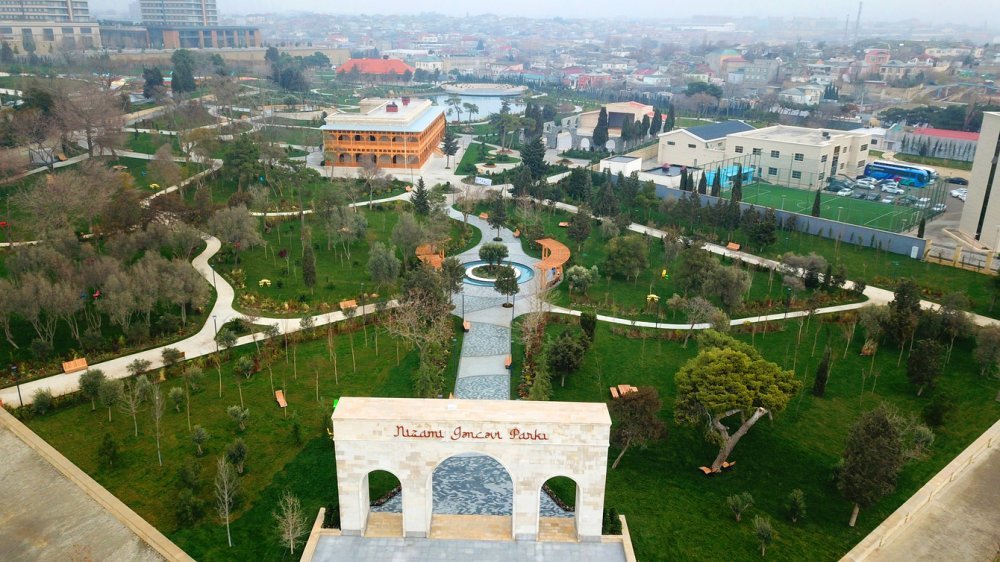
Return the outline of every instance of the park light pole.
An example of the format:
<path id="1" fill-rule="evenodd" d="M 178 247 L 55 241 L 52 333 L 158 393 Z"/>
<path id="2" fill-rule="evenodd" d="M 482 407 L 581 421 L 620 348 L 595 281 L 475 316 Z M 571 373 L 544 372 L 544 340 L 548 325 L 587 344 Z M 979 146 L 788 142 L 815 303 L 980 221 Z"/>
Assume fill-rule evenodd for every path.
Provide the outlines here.
<path id="1" fill-rule="evenodd" d="M 838 212 L 837 221 L 840 222 L 841 214 L 843 208 L 842 206 L 838 206 Z"/>
<path id="2" fill-rule="evenodd" d="M 215 343 L 216 353 L 219 354 L 219 346 L 217 337 L 218 335 L 217 319 L 217 315 L 213 314 L 212 316 L 214 329 L 215 334 L 213 339 Z"/>
<path id="3" fill-rule="evenodd" d="M 23 407 L 23 401 L 19 385 L 19 376 L 18 369 L 17 365 L 12 363 L 10 366 L 11 373 L 16 385 L 19 400 L 19 404 L 22 409 Z"/>

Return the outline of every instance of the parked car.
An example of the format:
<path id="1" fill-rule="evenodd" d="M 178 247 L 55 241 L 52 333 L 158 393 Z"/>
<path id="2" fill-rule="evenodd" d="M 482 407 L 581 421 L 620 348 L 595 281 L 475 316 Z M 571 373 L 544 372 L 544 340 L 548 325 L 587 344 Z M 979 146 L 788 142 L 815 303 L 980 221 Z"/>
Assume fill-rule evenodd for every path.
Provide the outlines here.
<path id="1" fill-rule="evenodd" d="M 886 195 L 888 196 L 884 196 L 881 200 L 881 203 L 884 203 L 891 204 L 895 202 L 895 198 L 890 195 Z"/>
<path id="2" fill-rule="evenodd" d="M 967 195 L 968 190 L 966 189 L 968 188 L 958 188 L 960 189 L 955 189 L 950 191 L 949 194 L 953 197 L 958 197 L 961 195 Z"/>
<path id="3" fill-rule="evenodd" d="M 866 177 L 861 179 L 857 180 L 856 187 L 866 189 L 875 189 L 877 182 L 872 178 Z"/>
<path id="4" fill-rule="evenodd" d="M 836 192 L 836 195 L 840 197 L 844 197 L 849 196 L 853 194 L 853 190 L 849 188 L 842 188 Z"/>
<path id="5" fill-rule="evenodd" d="M 963 193 L 957 196 L 957 197 L 960 201 L 965 202 L 967 198 L 967 194 Z"/>
<path id="6" fill-rule="evenodd" d="M 855 200 L 856 199 L 862 200 L 866 198 L 866 194 L 861 191 L 857 191 L 859 192 L 854 192 L 852 196 Z"/>
<path id="7" fill-rule="evenodd" d="M 947 183 L 958 185 L 963 185 L 967 186 L 969 184 L 968 180 L 964 178 L 955 177 L 951 177 L 946 180 Z"/>
<path id="8" fill-rule="evenodd" d="M 898 187 L 898 184 L 886 184 L 881 187 L 881 191 L 884 193 L 897 194 L 905 194 L 905 189 Z"/>
<path id="9" fill-rule="evenodd" d="M 867 193 L 866 200 L 871 201 L 878 201 L 881 197 L 877 192 L 873 192 L 868 194 Z"/>
<path id="10" fill-rule="evenodd" d="M 936 203 L 932 208 L 933 211 L 938 212 L 942 212 L 946 211 L 947 207 L 944 203 Z"/>

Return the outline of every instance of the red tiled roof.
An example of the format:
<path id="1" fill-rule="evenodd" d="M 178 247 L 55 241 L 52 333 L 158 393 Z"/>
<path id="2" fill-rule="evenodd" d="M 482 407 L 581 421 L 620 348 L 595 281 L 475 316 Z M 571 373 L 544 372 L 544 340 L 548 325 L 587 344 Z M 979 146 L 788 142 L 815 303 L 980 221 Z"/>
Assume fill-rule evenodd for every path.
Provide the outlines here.
<path id="1" fill-rule="evenodd" d="M 980 133 L 948 130 L 925 127 L 923 128 L 916 128 L 913 130 L 913 134 L 942 138 L 971 141 L 978 141 Z"/>
<path id="2" fill-rule="evenodd" d="M 403 75 L 408 69 L 412 74 L 415 69 L 399 59 L 350 59 L 337 69 L 338 73 L 350 72 L 356 67 L 362 74 L 379 75 L 385 75 L 393 72 L 398 75 Z"/>

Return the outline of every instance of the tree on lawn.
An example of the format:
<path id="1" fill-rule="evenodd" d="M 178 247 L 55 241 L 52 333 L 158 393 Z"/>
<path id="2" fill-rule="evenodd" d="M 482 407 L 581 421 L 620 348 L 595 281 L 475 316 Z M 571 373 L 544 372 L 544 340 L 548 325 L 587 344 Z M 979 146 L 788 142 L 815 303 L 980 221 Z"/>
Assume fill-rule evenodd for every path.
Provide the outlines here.
<path id="1" fill-rule="evenodd" d="M 906 375 L 910 383 L 917 387 L 917 396 L 921 396 L 925 388 L 933 388 L 935 379 L 942 373 L 945 350 L 943 345 L 936 340 L 924 339 L 917 342 L 907 361 Z"/>
<path id="2" fill-rule="evenodd" d="M 489 225 L 497 230 L 497 237 L 493 240 L 498 241 L 502 240 L 500 233 L 502 227 L 507 220 L 507 215 L 506 202 L 503 197 L 502 193 L 494 193 L 490 202 L 488 220 Z"/>
<path id="3" fill-rule="evenodd" d="M 811 216 L 816 217 L 820 217 L 821 207 L 821 191 L 817 189 L 814 199 L 811 211 Z"/>
<path id="4" fill-rule="evenodd" d="M 414 213 L 419 216 L 425 217 L 429 215 L 431 210 L 430 195 L 428 190 L 422 177 L 420 177 L 415 188 L 412 193 L 411 202 L 414 208 Z"/>
<path id="5" fill-rule="evenodd" d="M 767 361 L 754 349 L 728 336 L 713 334 L 711 338 L 700 339 L 703 347 L 697 356 L 683 365 L 676 375 L 677 395 L 675 406 L 675 417 L 678 423 L 694 426 L 707 425 L 707 438 L 721 447 L 711 466 L 712 470 L 718 470 L 741 438 L 764 416 L 771 416 L 781 411 L 798 391 L 801 385 L 792 371 L 781 369 L 777 364 Z M 742 422 L 734 433 L 725 423 L 727 419 L 738 414 Z"/>
<path id="6" fill-rule="evenodd" d="M 887 333 L 898 343 L 902 346 L 906 339 L 912 337 L 918 324 L 921 312 L 920 303 L 920 288 L 912 279 L 904 278 L 898 281 L 894 294 L 894 299 L 888 305 Z"/>
<path id="7" fill-rule="evenodd" d="M 993 325 L 980 327 L 976 335 L 976 347 L 974 353 L 974 358 L 981 368 L 981 376 L 992 376 L 1000 366 L 1000 327 Z"/>
<path id="8" fill-rule="evenodd" d="M 232 547 L 232 539 L 230 529 L 230 519 L 239 494 L 240 484 L 236 472 L 231 464 L 224 457 L 219 457 L 217 461 L 217 472 L 215 482 L 215 491 L 217 512 L 220 520 L 225 524 L 227 532 L 228 547 Z"/>
<path id="9" fill-rule="evenodd" d="M 639 274 L 648 267 L 648 252 L 645 240 L 639 236 L 619 236 L 610 240 L 607 246 L 607 253 L 603 268 L 607 275 L 631 278 L 636 282 Z"/>
<path id="10" fill-rule="evenodd" d="M 192 51 L 185 49 L 178 49 L 172 54 L 171 59 L 174 68 L 172 74 L 171 89 L 176 94 L 182 94 L 195 91 L 196 85 L 194 75 L 196 63 L 195 57 Z"/>
<path id="11" fill-rule="evenodd" d="M 308 532 L 307 522 L 302 510 L 299 499 L 286 490 L 281 496 L 278 509 L 273 515 L 277 523 L 278 533 L 283 543 L 288 546 L 290 555 L 294 555 L 295 550 L 299 543 L 302 536 Z"/>
<path id="12" fill-rule="evenodd" d="M 442 143 L 442 150 L 446 157 L 446 169 L 450 169 L 450 160 L 457 152 L 459 146 L 457 137 L 451 129 L 446 129 Z"/>
<path id="13" fill-rule="evenodd" d="M 828 345 L 824 351 L 823 357 L 817 367 L 814 384 L 812 391 L 815 397 L 824 397 L 826 385 L 829 378 L 831 363 L 831 349 Z"/>
<path id="14" fill-rule="evenodd" d="M 749 236 L 751 243 L 762 251 L 767 247 L 773 244 L 777 241 L 777 219 L 773 209 L 768 207 L 761 219 L 754 221 L 749 230 Z"/>
<path id="15" fill-rule="evenodd" d="M 609 139 L 608 134 L 608 116 L 606 108 L 602 106 L 599 112 L 597 124 L 594 129 L 592 137 L 593 145 L 593 149 L 599 151 L 606 151 L 606 144 Z"/>
<path id="16" fill-rule="evenodd" d="M 396 256 L 395 247 L 389 248 L 381 242 L 374 242 L 371 247 L 368 265 L 369 274 L 376 285 L 376 290 L 380 290 L 381 287 L 390 285 L 398 278 L 401 268 L 401 262 Z"/>
<path id="17" fill-rule="evenodd" d="M 738 165 L 737 168 L 736 174 L 733 178 L 733 182 L 731 194 L 731 203 L 734 205 L 738 205 L 742 200 L 743 193 L 742 192 L 742 166 Z"/>
<path id="18" fill-rule="evenodd" d="M 113 437 L 110 433 L 105 433 L 102 442 L 98 449 L 98 457 L 102 464 L 105 463 L 109 466 L 113 466 L 118 457 L 118 449 L 117 444 Z"/>
<path id="19" fill-rule="evenodd" d="M 101 370 L 93 369 L 89 369 L 79 376 L 79 387 L 81 395 L 86 399 L 90 400 L 92 404 L 92 411 L 96 410 L 96 403 L 100 395 L 100 391 L 101 387 L 107 379 Z"/>
<path id="20" fill-rule="evenodd" d="M 904 462 L 902 437 L 886 406 L 882 405 L 874 410 L 866 412 L 856 421 L 849 433 L 843 459 L 843 466 L 839 474 L 837 485 L 843 496 L 854 504 L 849 523 L 851 527 L 855 525 L 860 509 L 868 507 L 895 490 L 897 475 Z"/>
<path id="21" fill-rule="evenodd" d="M 506 297 L 509 304 L 510 297 L 516 295 L 519 291 L 517 271 L 512 267 L 506 266 L 500 266 L 494 284 L 495 290 Z"/>
<path id="22" fill-rule="evenodd" d="M 156 442 L 158 462 L 161 467 L 163 466 L 161 449 L 162 419 L 165 409 L 165 399 L 160 389 L 159 385 L 152 385 L 150 393 L 150 398 L 151 406 L 150 411 L 153 419 L 154 427 L 154 433 Z"/>
<path id="23" fill-rule="evenodd" d="M 488 242 L 481 245 L 478 252 L 480 259 L 487 262 L 488 268 L 491 272 L 496 270 L 496 269 L 508 255 L 508 249 L 505 244 L 497 242 Z"/>
<path id="24" fill-rule="evenodd" d="M 303 283 L 311 292 L 317 281 L 316 265 L 316 260 L 311 241 L 312 240 L 306 239 L 304 244 L 302 258 L 302 275 Z"/>
<path id="25" fill-rule="evenodd" d="M 248 249 L 263 243 L 259 230 L 258 220 L 250 214 L 245 206 L 241 205 L 234 207 L 230 207 L 219 210 L 209 219 L 208 226 L 209 230 L 217 236 L 223 243 L 231 245 L 235 251 L 235 263 L 239 265 L 239 254 L 241 250 Z"/>
<path id="26" fill-rule="evenodd" d="M 560 386 L 564 388 L 566 375 L 576 372 L 581 366 L 588 347 L 589 343 L 581 338 L 573 335 L 565 331 L 547 346 L 546 354 L 549 370 L 560 375 Z"/>
<path id="27" fill-rule="evenodd" d="M 614 187 L 610 179 L 606 179 L 600 187 L 593 197 L 592 207 L 594 215 L 601 217 L 612 217 L 617 215 L 620 210 L 619 202 Z"/>
<path id="28" fill-rule="evenodd" d="M 586 205 L 582 205 L 576 214 L 571 218 L 567 233 L 569 237 L 577 243 L 577 252 L 580 252 L 583 244 L 591 234 L 591 224 L 592 220 L 590 210 Z"/>
<path id="29" fill-rule="evenodd" d="M 611 466 L 612 471 L 616 468 L 624 455 L 632 445 L 643 449 L 661 439 L 665 432 L 665 426 L 659 418 L 661 403 L 655 387 L 640 387 L 637 391 L 625 394 L 608 403 L 613 423 L 611 433 L 611 445 L 621 450 Z"/>
<path id="30" fill-rule="evenodd" d="M 102 405 L 108 409 L 108 418 L 110 423 L 112 416 L 112 408 L 119 403 L 123 394 L 123 386 L 121 380 L 109 379 L 105 379 L 101 384 L 99 388 L 98 400 Z"/>
<path id="31" fill-rule="evenodd" d="M 125 381 L 124 386 L 124 392 L 122 393 L 118 402 L 119 409 L 133 418 L 134 428 L 134 435 L 138 438 L 137 415 L 141 410 L 149 390 L 150 384 L 148 380 L 145 376 L 139 376 L 133 379 Z"/>

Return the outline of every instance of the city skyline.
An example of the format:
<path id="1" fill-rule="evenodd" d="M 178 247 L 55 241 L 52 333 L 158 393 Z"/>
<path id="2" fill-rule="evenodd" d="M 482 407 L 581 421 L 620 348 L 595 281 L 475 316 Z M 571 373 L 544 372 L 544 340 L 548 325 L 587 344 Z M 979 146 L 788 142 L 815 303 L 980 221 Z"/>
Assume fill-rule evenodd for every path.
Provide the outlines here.
<path id="1" fill-rule="evenodd" d="M 358 15 L 377 15 L 437 13 L 447 16 L 476 16 L 490 13 L 505 16 L 520 15 L 535 18 L 561 17 L 592 19 L 620 17 L 624 19 L 683 19 L 696 17 L 741 19 L 747 17 L 806 17 L 842 19 L 849 16 L 853 25 L 858 9 L 858 3 L 852 0 L 835 0 L 818 9 L 817 5 L 788 2 L 768 2 L 766 7 L 756 5 L 749 7 L 744 3 L 733 0 L 722 0 L 714 4 L 711 12 L 701 5 L 667 7 L 649 0 L 634 2 L 627 13 L 623 13 L 618 5 L 610 3 L 584 2 L 575 4 L 571 14 L 556 4 L 543 5 L 525 0 L 512 0 L 504 4 L 504 11 L 499 11 L 496 5 L 488 5 L 478 11 L 466 4 L 444 3 L 426 0 L 403 1 L 399 0 L 387 0 L 379 4 L 375 11 L 371 5 L 361 3 L 356 10 L 341 4 L 330 10 L 304 0 L 290 0 L 282 3 L 282 13 L 293 12 Z M 899 0 L 889 0 L 877 3 L 869 2 L 863 6 L 861 17 L 862 27 L 867 22 L 903 21 L 913 19 L 929 22 L 955 23 L 989 29 L 991 23 L 982 17 L 982 4 L 973 0 L 957 0 L 951 3 L 946 11 L 940 10 L 940 5 L 929 2 L 910 3 Z M 274 4 L 263 0 L 218 0 L 219 11 L 223 15 L 274 13 Z M 91 9 L 102 10 L 128 11 L 128 3 L 121 0 L 90 0 Z"/>

